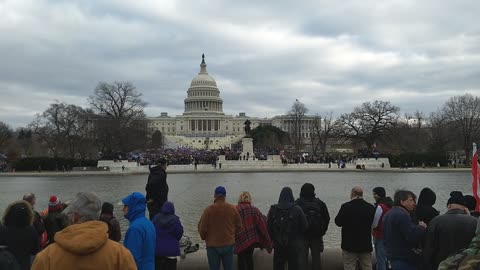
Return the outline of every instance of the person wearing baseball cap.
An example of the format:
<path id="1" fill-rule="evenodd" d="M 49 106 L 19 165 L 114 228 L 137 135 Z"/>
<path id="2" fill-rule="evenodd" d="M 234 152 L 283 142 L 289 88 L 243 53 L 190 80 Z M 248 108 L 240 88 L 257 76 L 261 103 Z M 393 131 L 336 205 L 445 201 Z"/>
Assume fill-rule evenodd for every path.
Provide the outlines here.
<path id="1" fill-rule="evenodd" d="M 240 214 L 234 205 L 230 204 L 225 201 L 226 195 L 226 189 L 222 186 L 215 187 L 214 196 L 214 203 L 207 207 L 204 211 L 198 225 L 198 230 L 202 240 L 206 242 L 209 267 L 212 270 L 220 268 L 220 263 L 222 262 L 225 270 L 229 270 L 233 269 L 233 257 L 235 241 L 235 233 L 241 229 L 242 225 Z"/>

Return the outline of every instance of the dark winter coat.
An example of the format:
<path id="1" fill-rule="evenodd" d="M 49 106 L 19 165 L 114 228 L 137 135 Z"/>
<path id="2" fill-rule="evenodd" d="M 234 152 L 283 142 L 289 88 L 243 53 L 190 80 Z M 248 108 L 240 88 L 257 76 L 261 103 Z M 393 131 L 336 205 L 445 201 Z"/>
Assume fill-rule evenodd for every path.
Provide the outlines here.
<path id="1" fill-rule="evenodd" d="M 49 212 L 45 218 L 44 219 L 45 228 L 47 233 L 48 240 L 48 244 L 50 244 L 54 243 L 54 237 L 56 233 L 62 230 L 68 226 L 69 224 L 67 215 L 61 212 Z"/>
<path id="2" fill-rule="evenodd" d="M 274 217 L 273 219 L 275 208 L 282 209 L 290 209 L 293 218 L 292 219 L 291 232 L 289 235 L 289 241 L 292 245 L 297 246 L 303 248 L 304 242 L 304 234 L 308 227 L 307 220 L 303 212 L 302 208 L 294 203 L 294 199 L 292 191 L 290 188 L 287 187 L 282 189 L 279 197 L 278 204 L 273 205 L 270 209 L 267 219 L 267 229 L 275 249 L 275 244 L 274 239 L 276 238 L 274 234 Z"/>
<path id="3" fill-rule="evenodd" d="M 294 202 L 301 207 L 305 214 L 305 203 L 308 202 L 314 202 L 319 206 L 320 210 L 320 215 L 323 220 L 323 223 L 324 227 L 320 237 L 326 234 L 330 220 L 328 209 L 326 205 L 323 201 L 318 198 L 312 197 L 300 197 Z M 306 232 L 306 236 L 308 237 L 312 237 L 314 236 L 318 238 L 319 236 L 315 235 L 312 231 L 312 228 L 308 228 Z"/>
<path id="4" fill-rule="evenodd" d="M 439 215 L 439 211 L 434 208 L 433 205 L 435 204 L 436 200 L 436 195 L 432 190 L 428 188 L 424 188 L 420 193 L 416 207 L 414 216 L 416 221 L 422 221 L 426 223 L 428 225 L 431 220 L 435 217 Z"/>
<path id="5" fill-rule="evenodd" d="M 31 266 L 31 256 L 36 254 L 39 250 L 40 246 L 40 242 L 36 231 L 32 225 L 34 217 L 33 211 L 29 203 L 25 201 L 18 201 L 10 204 L 5 212 L 3 220 L 3 225 L 0 225 L 0 245 L 7 246 L 7 248 L 15 257 L 19 265 L 21 270 L 29 270 Z"/>
<path id="6" fill-rule="evenodd" d="M 158 166 L 153 166 L 149 168 L 150 172 L 147 183 L 146 188 L 146 199 L 148 203 L 148 208 L 149 212 L 157 214 L 161 211 L 161 208 L 164 202 L 168 201 L 168 194 L 169 188 L 167 182 L 167 175 L 166 171 L 159 164 Z"/>
<path id="7" fill-rule="evenodd" d="M 423 250 L 423 254 L 425 269 L 437 269 L 439 264 L 450 255 L 468 247 L 472 239 L 475 235 L 475 231 L 477 226 L 477 220 L 476 218 L 466 214 L 464 210 L 456 209 L 452 209 L 444 214 L 434 218 L 430 223 L 427 230 L 425 245 Z"/>
<path id="8" fill-rule="evenodd" d="M 109 229 L 108 233 L 109 235 L 109 239 L 118 242 L 121 240 L 121 230 L 119 222 L 112 214 L 106 213 L 102 213 L 100 216 L 99 220 L 104 222 L 107 223 Z"/>
<path id="9" fill-rule="evenodd" d="M 395 206 L 383 217 L 383 230 L 384 244 L 387 257 L 391 260 L 398 260 L 407 261 L 411 263 L 417 263 L 418 256 L 413 249 L 417 247 L 425 234 L 425 229 L 413 222 L 410 213 L 404 208 L 399 206 Z"/>
<path id="10" fill-rule="evenodd" d="M 349 252 L 359 253 L 370 252 L 372 251 L 372 235 L 371 233 L 373 220 L 375 213 L 375 207 L 361 198 L 354 199 L 342 205 L 335 219 L 336 226 L 342 227 L 341 234 L 342 232 L 341 248 Z"/>
<path id="11" fill-rule="evenodd" d="M 178 216 L 175 215 L 175 211 L 173 203 L 167 201 L 163 205 L 161 210 L 162 212 L 156 215 L 153 220 L 156 232 L 156 249 L 155 256 L 165 256 L 163 257 L 180 256 L 180 250 L 179 241 L 183 234 L 183 227 L 180 221 Z"/>

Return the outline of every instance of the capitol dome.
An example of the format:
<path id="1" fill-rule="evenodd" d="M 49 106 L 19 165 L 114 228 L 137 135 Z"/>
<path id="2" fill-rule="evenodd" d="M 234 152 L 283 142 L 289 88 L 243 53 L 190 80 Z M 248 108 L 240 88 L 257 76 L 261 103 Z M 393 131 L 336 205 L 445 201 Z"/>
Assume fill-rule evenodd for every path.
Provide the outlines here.
<path id="1" fill-rule="evenodd" d="M 207 72 L 205 60 L 205 57 L 202 53 L 202 61 L 200 65 L 200 71 L 197 76 L 192 79 L 190 86 L 187 92 L 187 97 L 184 102 L 185 108 L 184 115 L 188 115 L 209 114 L 224 115 L 223 110 L 223 101 L 220 97 L 220 92 L 217 86 L 216 82 Z"/>
<path id="2" fill-rule="evenodd" d="M 202 59 L 201 66 L 200 64 L 201 69 L 198 75 L 192 79 L 190 86 L 192 87 L 199 86 L 210 86 L 217 87 L 216 81 L 209 75 L 206 69 L 206 63 L 205 65 L 204 55 L 202 55 Z"/>

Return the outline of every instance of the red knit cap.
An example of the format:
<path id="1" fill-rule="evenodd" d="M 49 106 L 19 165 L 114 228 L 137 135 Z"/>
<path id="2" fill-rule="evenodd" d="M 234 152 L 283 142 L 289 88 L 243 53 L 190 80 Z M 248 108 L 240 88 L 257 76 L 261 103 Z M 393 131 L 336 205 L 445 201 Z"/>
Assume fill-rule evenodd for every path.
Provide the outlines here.
<path id="1" fill-rule="evenodd" d="M 51 196 L 50 197 L 48 207 L 49 208 L 49 212 L 54 212 L 63 210 L 62 209 L 62 205 L 59 198 L 57 196 L 53 195 Z"/>

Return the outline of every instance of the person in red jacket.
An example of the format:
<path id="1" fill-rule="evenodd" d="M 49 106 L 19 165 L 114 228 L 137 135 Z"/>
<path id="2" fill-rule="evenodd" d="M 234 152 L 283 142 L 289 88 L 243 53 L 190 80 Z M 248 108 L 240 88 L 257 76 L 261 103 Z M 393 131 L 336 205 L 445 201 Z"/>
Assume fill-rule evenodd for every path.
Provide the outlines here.
<path id="1" fill-rule="evenodd" d="M 272 248 L 271 241 L 267 229 L 266 217 L 262 214 L 258 208 L 252 205 L 252 199 L 250 193 L 245 191 L 240 194 L 237 207 L 236 207 L 242 220 L 242 230 L 236 231 L 235 240 L 235 252 L 238 256 L 237 261 L 239 270 L 253 270 L 253 252 L 256 247 L 262 248 L 266 248 L 269 253 L 271 252 Z"/>
<path id="2" fill-rule="evenodd" d="M 376 262 L 376 270 L 386 270 L 386 257 L 383 240 L 383 218 L 387 212 L 391 209 L 393 205 L 393 201 L 390 197 L 386 197 L 386 193 L 384 187 L 375 187 L 373 190 L 373 196 L 376 202 L 375 204 L 376 210 L 372 226 L 373 230 L 373 237 L 375 250 Z"/>

